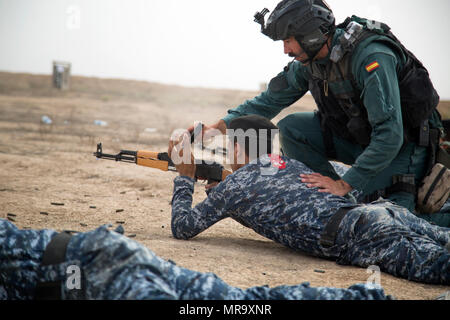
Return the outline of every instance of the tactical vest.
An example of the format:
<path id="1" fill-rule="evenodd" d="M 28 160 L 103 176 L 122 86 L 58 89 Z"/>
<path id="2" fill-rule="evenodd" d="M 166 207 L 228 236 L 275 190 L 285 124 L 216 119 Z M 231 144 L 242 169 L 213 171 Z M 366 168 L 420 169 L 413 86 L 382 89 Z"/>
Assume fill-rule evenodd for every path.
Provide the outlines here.
<path id="1" fill-rule="evenodd" d="M 400 90 L 405 140 L 419 143 L 422 134 L 421 130 L 429 130 L 428 120 L 439 104 L 439 97 L 433 86 L 428 73 L 424 66 L 411 52 L 406 49 L 392 33 L 387 25 L 353 16 L 337 27 L 346 31 L 339 39 L 339 43 L 332 48 L 330 59 L 326 64 L 313 63 L 308 66 L 309 77 L 309 88 L 318 106 L 323 129 L 342 138 L 365 147 L 369 145 L 371 140 L 372 128 L 369 122 L 367 111 L 361 99 L 361 89 L 359 89 L 352 71 L 352 58 L 357 50 L 375 41 L 385 44 L 405 58 L 406 63 L 398 74 Z"/>

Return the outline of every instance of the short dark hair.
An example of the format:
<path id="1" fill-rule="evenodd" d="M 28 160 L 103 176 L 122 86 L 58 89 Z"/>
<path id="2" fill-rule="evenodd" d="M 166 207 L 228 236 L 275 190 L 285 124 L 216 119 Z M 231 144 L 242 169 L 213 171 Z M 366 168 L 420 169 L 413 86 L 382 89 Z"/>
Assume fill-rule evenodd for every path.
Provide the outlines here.
<path id="1" fill-rule="evenodd" d="M 251 144 L 256 143 L 257 156 L 258 158 L 266 154 L 271 154 L 273 151 L 273 141 L 276 135 L 274 130 L 279 130 L 277 126 L 276 126 L 268 119 L 258 115 L 250 115 L 246 116 L 240 117 L 231 121 L 228 129 L 234 131 L 232 136 L 230 137 L 234 143 L 239 143 L 242 147 L 242 143 L 244 143 L 245 154 L 251 158 Z M 264 142 L 260 139 L 266 140 Z"/>

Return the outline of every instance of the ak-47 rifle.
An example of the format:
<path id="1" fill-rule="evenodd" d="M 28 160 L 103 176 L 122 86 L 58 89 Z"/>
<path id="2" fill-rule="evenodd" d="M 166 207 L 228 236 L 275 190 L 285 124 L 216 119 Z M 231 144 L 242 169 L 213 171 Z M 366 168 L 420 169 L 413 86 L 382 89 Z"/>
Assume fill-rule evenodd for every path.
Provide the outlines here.
<path id="1" fill-rule="evenodd" d="M 93 155 L 99 159 L 111 160 L 119 162 L 123 162 L 134 163 L 138 165 L 158 169 L 164 171 L 170 171 L 177 172 L 175 165 L 167 153 L 162 153 L 147 151 L 131 151 L 123 150 L 117 155 L 104 154 L 102 148 L 102 143 L 97 144 L 97 150 Z M 208 180 L 209 184 L 216 182 L 220 182 L 226 179 L 227 176 L 231 174 L 231 172 L 224 169 L 224 167 L 218 163 L 208 164 L 204 161 L 200 164 L 196 164 L 196 170 L 195 179 L 204 180 Z"/>

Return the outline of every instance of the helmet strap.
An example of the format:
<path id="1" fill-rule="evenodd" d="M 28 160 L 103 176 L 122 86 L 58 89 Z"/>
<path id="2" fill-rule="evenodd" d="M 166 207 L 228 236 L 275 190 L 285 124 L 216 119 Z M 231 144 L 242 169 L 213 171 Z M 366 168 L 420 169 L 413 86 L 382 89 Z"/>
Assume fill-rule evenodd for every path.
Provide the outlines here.
<path id="1" fill-rule="evenodd" d="M 301 37 L 296 36 L 295 38 L 297 41 L 301 46 L 303 50 L 306 54 L 308 57 L 308 59 L 304 62 L 302 63 L 308 63 L 312 62 L 317 55 L 322 49 L 324 45 L 327 45 L 327 47 L 330 51 L 330 47 L 328 43 L 329 40 L 328 37 L 327 38 L 325 42 L 320 48 L 316 49 L 312 49 L 307 45 L 303 42 L 303 38 Z M 323 36 L 327 36 L 327 35 L 332 34 L 332 32 L 328 32 L 324 34 L 323 35 Z"/>
<path id="2" fill-rule="evenodd" d="M 321 48 L 317 50 L 310 50 L 307 45 L 306 47 L 300 37 L 295 37 L 295 38 L 300 45 L 301 45 L 302 49 L 304 52 L 308 57 L 308 59 L 302 63 L 306 64 L 312 62 L 315 57 L 319 52 L 321 49 Z"/>

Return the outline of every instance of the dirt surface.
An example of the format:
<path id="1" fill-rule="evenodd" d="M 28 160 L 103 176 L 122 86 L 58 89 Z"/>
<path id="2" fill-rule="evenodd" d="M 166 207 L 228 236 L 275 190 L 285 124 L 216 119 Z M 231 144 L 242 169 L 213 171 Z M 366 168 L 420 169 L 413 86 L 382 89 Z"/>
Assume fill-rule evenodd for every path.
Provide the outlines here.
<path id="1" fill-rule="evenodd" d="M 103 143 L 104 152 L 115 153 L 123 149 L 136 150 L 167 151 L 168 138 L 175 129 L 189 127 L 198 119 L 208 124 L 218 120 L 229 109 L 256 95 L 256 92 L 248 92 L 168 86 L 144 82 L 73 77 L 70 91 L 61 92 L 51 88 L 50 76 L 0 73 L 0 218 L 10 217 L 19 228 L 89 231 L 105 224 L 123 225 L 126 235 L 143 244 L 165 259 L 171 259 L 181 266 L 204 272 L 213 272 L 230 284 L 243 288 L 261 285 L 277 286 L 310 282 L 312 286 L 326 286 L 346 288 L 356 283 L 365 283 L 372 274 L 364 269 L 338 265 L 334 262 L 311 257 L 283 247 L 258 235 L 230 219 L 220 222 L 190 242 L 174 240 L 170 228 L 171 208 L 170 203 L 175 173 L 167 173 L 130 164 L 96 160 L 93 154 L 99 141 Z M 426 285 L 399 279 L 383 273 L 380 281 L 387 293 L 399 299 L 432 299 L 450 289 L 450 287 Z M 289 113 L 314 109 L 315 105 L 311 97 L 306 97 L 279 116 L 277 120 Z M 198 203 L 206 197 L 203 184 L 197 184 L 194 203 Z M 450 103 L 442 103 L 441 110 L 448 114 Z M 42 123 L 42 116 L 47 116 L 52 120 L 51 124 Z M 95 125 L 96 120 L 107 122 L 106 126 Z"/>

